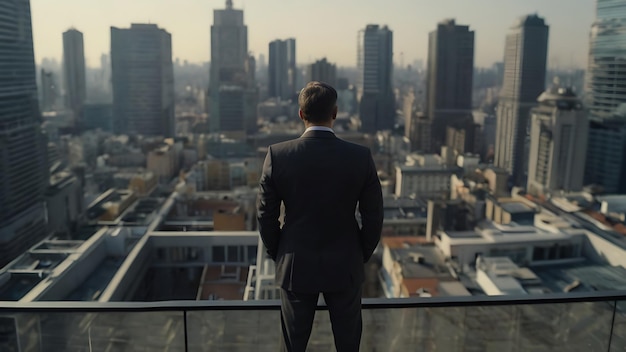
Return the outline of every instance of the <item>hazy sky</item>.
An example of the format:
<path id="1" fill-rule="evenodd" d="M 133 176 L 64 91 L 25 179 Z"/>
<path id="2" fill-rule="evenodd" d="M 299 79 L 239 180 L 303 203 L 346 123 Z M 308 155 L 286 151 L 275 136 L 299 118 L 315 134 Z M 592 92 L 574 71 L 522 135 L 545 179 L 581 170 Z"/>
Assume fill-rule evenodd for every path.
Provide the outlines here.
<path id="1" fill-rule="evenodd" d="M 403 56 L 405 65 L 416 59 L 425 59 L 427 54 L 427 36 L 443 18 L 456 18 L 458 24 L 469 25 L 475 32 L 476 43 L 475 58 L 476 66 L 485 67 L 502 60 L 505 34 L 517 18 L 528 13 L 536 13 L 545 18 L 550 27 L 549 67 L 585 67 L 587 62 L 588 40 L 590 28 L 595 16 L 595 0 L 314 0 L 234 0 L 235 8 L 244 9 L 244 20 L 248 27 L 249 49 L 256 56 L 262 52 L 266 57 L 270 40 L 296 37 L 297 63 L 308 63 L 323 57 L 342 66 L 356 66 L 356 52 L 357 32 L 368 24 L 387 24 L 394 32 L 394 61 L 398 64 Z M 110 26 L 129 27 L 130 23 L 155 23 L 172 34 L 173 58 L 195 62 L 210 61 L 210 27 L 213 22 L 213 9 L 225 8 L 225 0 L 31 0 L 34 36 L 35 54 L 38 63 L 45 57 L 62 58 L 62 32 L 73 26 L 84 33 L 87 66 L 99 66 L 99 56 L 110 51 Z"/>

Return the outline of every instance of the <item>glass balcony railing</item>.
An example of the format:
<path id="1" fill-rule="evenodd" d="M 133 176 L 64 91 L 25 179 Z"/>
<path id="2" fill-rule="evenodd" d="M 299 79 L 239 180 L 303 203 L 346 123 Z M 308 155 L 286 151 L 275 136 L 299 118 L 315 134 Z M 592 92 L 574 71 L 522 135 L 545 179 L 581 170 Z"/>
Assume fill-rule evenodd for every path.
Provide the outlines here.
<path id="1" fill-rule="evenodd" d="M 561 294 L 536 297 L 478 297 L 364 300 L 362 351 L 618 351 L 626 351 L 626 292 L 613 293 L 581 294 Z M 143 303 L 135 302 L 101 303 L 51 302 L 22 303 L 0 302 L 0 351 L 209 351 L 277 351 L 279 341 L 279 301 L 177 301 Z M 320 305 L 309 344 L 309 351 L 334 351 L 328 315 Z"/>

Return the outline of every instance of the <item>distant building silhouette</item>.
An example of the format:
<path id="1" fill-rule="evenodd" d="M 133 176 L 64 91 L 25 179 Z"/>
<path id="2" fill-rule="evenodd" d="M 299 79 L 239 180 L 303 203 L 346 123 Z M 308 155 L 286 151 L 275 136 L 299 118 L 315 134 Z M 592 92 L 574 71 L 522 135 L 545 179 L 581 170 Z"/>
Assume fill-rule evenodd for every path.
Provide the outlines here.
<path id="1" fill-rule="evenodd" d="M 474 57 L 474 32 L 469 30 L 469 26 L 457 25 L 452 18 L 439 23 L 436 30 L 429 34 L 428 61 L 427 66 L 426 113 L 432 125 L 432 138 L 431 151 L 436 152 L 445 142 L 447 126 L 468 126 L 467 120 L 472 121 L 472 100 Z"/>
<path id="2" fill-rule="evenodd" d="M 45 205 L 43 196 L 48 180 L 48 169 L 46 161 L 46 144 L 40 129 L 41 117 L 38 106 L 36 78 L 33 49 L 30 1 L 0 2 L 0 16 L 3 20 L 0 29 L 0 63 L 0 139 L 0 214 L 0 268 L 15 258 L 44 237 L 46 233 Z"/>
<path id="3" fill-rule="evenodd" d="M 596 19 L 592 26 L 590 39 L 588 68 L 586 75 L 586 106 L 592 115 L 598 117 L 609 117 L 622 104 L 626 103 L 626 58 L 626 1 L 614 1 L 598 0 L 597 4 Z"/>
<path id="4" fill-rule="evenodd" d="M 113 128 L 112 104 L 95 103 L 93 104 L 85 104 L 84 109 L 84 130 L 100 129 L 108 132 L 112 132 Z"/>
<path id="5" fill-rule="evenodd" d="M 83 119 L 83 108 L 86 98 L 86 87 L 85 66 L 84 47 L 83 34 L 79 31 L 75 29 L 70 29 L 63 33 L 63 64 L 64 84 L 66 95 L 66 107 L 71 110 L 74 116 L 75 126 L 75 131 L 78 132 L 82 129 Z"/>
<path id="6" fill-rule="evenodd" d="M 171 39 L 171 34 L 154 24 L 132 24 L 129 29 L 111 27 L 111 61 L 112 71 L 114 132 L 120 134 L 136 134 L 158 136 L 173 137 L 175 133 L 174 108 L 174 90 Z"/>
<path id="7" fill-rule="evenodd" d="M 41 97 L 40 106 L 42 111 L 50 111 L 56 109 L 56 103 L 58 96 L 60 88 L 57 83 L 53 73 L 45 70 L 46 69 L 41 69 L 40 74 L 40 81 Z"/>
<path id="8" fill-rule="evenodd" d="M 587 149 L 588 119 L 581 102 L 571 90 L 555 86 L 542 94 L 538 99 L 539 105 L 531 110 L 530 135 L 530 151 L 527 189 L 529 193 L 537 195 L 544 195 L 554 191 L 581 191 L 583 186 L 583 178 L 585 166 L 585 157 Z"/>
<path id="9" fill-rule="evenodd" d="M 328 62 L 326 58 L 315 61 L 313 64 L 309 65 L 308 74 L 308 81 L 318 81 L 325 82 L 336 88 L 337 90 L 341 89 L 337 86 L 336 65 Z M 343 88 L 347 90 L 347 87 Z"/>
<path id="10" fill-rule="evenodd" d="M 496 138 L 494 164 L 498 167 L 505 169 L 511 174 L 513 183 L 518 186 L 524 185 L 526 169 L 525 165 L 527 157 L 525 149 L 530 111 L 537 103 L 538 96 L 544 91 L 546 75 L 546 65 L 549 29 L 544 20 L 536 15 L 529 15 L 520 19 L 511 29 L 506 38 L 504 65 L 504 81 L 497 109 Z"/>
<path id="11" fill-rule="evenodd" d="M 268 76 L 269 80 L 268 93 L 270 97 L 276 97 L 285 100 L 292 100 L 296 93 L 296 80 L 298 74 L 296 64 L 296 41 L 292 38 L 284 40 L 276 40 L 269 43 L 269 57 Z"/>
<path id="12" fill-rule="evenodd" d="M 236 138 L 242 138 L 248 133 L 254 133 L 256 129 L 256 111 L 258 99 L 258 92 L 255 81 L 255 59 L 248 54 L 247 26 L 243 22 L 243 10 L 234 10 L 232 0 L 227 0 L 225 10 L 214 10 L 214 22 L 211 28 L 211 57 L 210 82 L 208 98 L 209 104 L 209 129 L 211 133 L 220 133 Z"/>
<path id="13" fill-rule="evenodd" d="M 360 99 L 359 112 L 361 123 L 361 131 L 367 133 L 374 133 L 380 130 L 392 129 L 395 122 L 395 99 L 393 89 L 393 33 L 387 26 L 367 25 L 364 31 L 359 32 L 358 47 L 358 58 Z"/>

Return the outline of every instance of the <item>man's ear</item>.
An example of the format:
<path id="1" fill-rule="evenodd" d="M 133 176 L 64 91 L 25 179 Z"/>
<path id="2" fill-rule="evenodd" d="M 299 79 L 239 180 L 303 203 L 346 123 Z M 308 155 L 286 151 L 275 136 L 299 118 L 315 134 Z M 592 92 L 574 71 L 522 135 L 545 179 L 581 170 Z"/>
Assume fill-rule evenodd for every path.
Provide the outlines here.
<path id="1" fill-rule="evenodd" d="M 332 118 L 334 120 L 336 119 L 338 112 L 338 107 L 336 104 L 333 109 Z"/>
<path id="2" fill-rule="evenodd" d="M 298 114 L 301 120 L 304 121 L 305 121 L 305 118 L 303 113 L 301 109 L 299 109 Z"/>

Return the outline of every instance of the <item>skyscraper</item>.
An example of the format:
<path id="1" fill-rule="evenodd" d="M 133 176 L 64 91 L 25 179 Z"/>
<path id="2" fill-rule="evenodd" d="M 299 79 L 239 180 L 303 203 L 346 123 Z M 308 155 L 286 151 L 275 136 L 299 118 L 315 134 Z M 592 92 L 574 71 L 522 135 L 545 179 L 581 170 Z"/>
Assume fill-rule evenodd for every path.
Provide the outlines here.
<path id="1" fill-rule="evenodd" d="M 232 0 L 226 0 L 226 9 L 214 10 L 214 22 L 211 28 L 211 59 L 209 96 L 209 128 L 211 133 L 219 133 L 241 138 L 247 133 L 253 132 L 256 127 L 256 104 L 258 97 L 254 76 L 254 59 L 248 55 L 247 28 L 243 19 L 243 11 L 234 9 Z"/>
<path id="2" fill-rule="evenodd" d="M 308 81 L 318 81 L 325 82 L 335 87 L 337 83 L 336 74 L 336 65 L 328 62 L 326 58 L 322 58 L 324 59 L 318 60 L 309 66 L 308 75 Z"/>
<path id="3" fill-rule="evenodd" d="M 114 132 L 120 134 L 135 134 L 170 137 L 175 135 L 174 106 L 174 92 L 171 35 L 163 29 L 154 24 L 132 24 L 129 29 L 111 27 L 111 61 L 112 71 Z"/>
<path id="4" fill-rule="evenodd" d="M 623 87 L 626 83 L 626 2 L 619 0 L 597 0 L 596 20 L 592 26 L 590 38 L 590 46 L 586 84 L 587 95 L 586 104 L 593 117 L 610 117 L 614 110 L 621 104 L 626 103 L 626 91 Z"/>
<path id="5" fill-rule="evenodd" d="M 36 79 L 33 49 L 30 3 L 26 0 L 0 2 L 0 17 L 2 21 L 0 28 L 0 61 L 0 135 L 0 268 L 6 264 L 45 236 L 46 221 L 43 195 L 47 181 L 47 166 L 45 160 L 45 142 L 40 130 L 41 118 L 38 107 Z"/>
<path id="6" fill-rule="evenodd" d="M 449 19 L 439 23 L 437 29 L 429 34 L 428 61 L 427 66 L 426 113 L 432 124 L 432 151 L 437 151 L 445 142 L 447 127 L 453 125 L 463 126 L 468 125 L 467 120 L 472 120 L 472 98 L 474 59 L 474 32 L 469 30 L 469 26 L 456 25 L 455 20 Z"/>
<path id="7" fill-rule="evenodd" d="M 380 130 L 392 129 L 395 122 L 395 100 L 392 81 L 393 71 L 393 33 L 387 26 L 367 25 L 365 30 L 359 32 L 358 47 L 359 88 L 361 92 L 360 97 L 359 114 L 361 122 L 361 131 L 368 133 L 374 133 Z"/>
<path id="8" fill-rule="evenodd" d="M 276 40 L 269 43 L 269 61 L 268 74 L 269 80 L 268 93 L 270 97 L 277 97 L 283 100 L 291 100 L 296 93 L 296 80 L 297 76 L 296 59 L 296 43 L 294 38 L 283 40 Z"/>
<path id="9" fill-rule="evenodd" d="M 585 171 L 585 185 L 592 185 L 601 186 L 603 192 L 609 194 L 613 193 L 620 194 L 626 194 L 626 150 L 626 116 L 617 116 L 608 118 L 591 117 L 589 127 L 588 145 L 586 158 Z"/>
<path id="10" fill-rule="evenodd" d="M 582 190 L 585 165 L 585 156 L 587 151 L 588 119 L 580 101 L 570 89 L 553 87 L 541 95 L 538 99 L 539 105 L 531 110 L 530 147 L 529 167 L 527 189 L 529 193 L 537 195 L 544 195 L 553 191 L 578 191 Z"/>
<path id="11" fill-rule="evenodd" d="M 84 49 L 83 34 L 79 31 L 75 29 L 70 29 L 63 33 L 63 61 L 64 83 L 66 94 L 66 107 L 73 112 L 75 124 L 75 130 L 79 132 L 82 127 L 83 111 L 83 107 L 86 97 L 86 89 L 85 66 Z"/>
<path id="12" fill-rule="evenodd" d="M 53 73 L 45 70 L 46 69 L 41 69 L 40 74 L 41 86 L 40 84 L 41 92 L 41 98 L 40 105 L 42 111 L 48 111 L 52 110 L 56 108 L 56 102 L 58 94 L 58 87 L 55 81 Z"/>
<path id="13" fill-rule="evenodd" d="M 525 171 L 525 147 L 530 109 L 537 105 L 537 98 L 543 91 L 545 86 L 546 64 L 549 29 L 544 20 L 536 15 L 531 15 L 521 18 L 511 29 L 506 38 L 504 64 L 504 76 L 503 85 L 496 113 L 497 119 L 496 128 L 495 165 L 508 171 L 512 176 L 513 183 L 518 186 L 524 185 Z"/>

